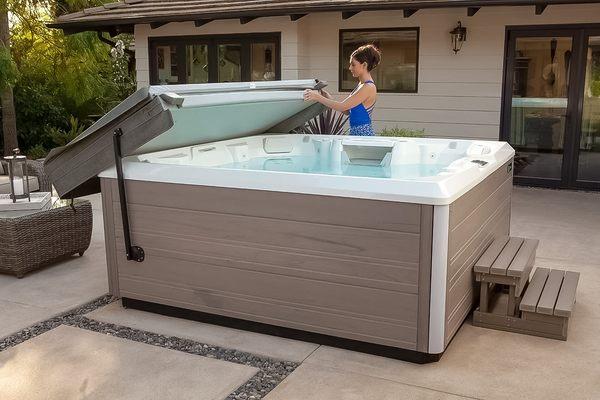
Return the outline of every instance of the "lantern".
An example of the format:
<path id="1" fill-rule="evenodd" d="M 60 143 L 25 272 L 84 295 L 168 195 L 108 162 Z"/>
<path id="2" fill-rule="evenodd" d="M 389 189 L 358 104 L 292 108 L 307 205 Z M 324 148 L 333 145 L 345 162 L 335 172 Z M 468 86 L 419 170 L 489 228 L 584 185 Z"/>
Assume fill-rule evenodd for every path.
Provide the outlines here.
<path id="1" fill-rule="evenodd" d="M 458 25 L 451 31 L 450 31 L 453 49 L 453 50 L 456 55 L 461 48 L 464 41 L 466 41 L 466 34 L 467 30 L 464 26 L 463 28 L 460 21 L 458 21 Z"/>
<path id="2" fill-rule="evenodd" d="M 25 156 L 20 154 L 19 148 L 13 150 L 13 155 L 4 158 L 8 163 L 8 168 L 11 192 L 10 196 L 14 204 L 19 199 L 23 199 L 27 198 L 30 202 L 29 180 L 27 168 L 27 160 Z"/>

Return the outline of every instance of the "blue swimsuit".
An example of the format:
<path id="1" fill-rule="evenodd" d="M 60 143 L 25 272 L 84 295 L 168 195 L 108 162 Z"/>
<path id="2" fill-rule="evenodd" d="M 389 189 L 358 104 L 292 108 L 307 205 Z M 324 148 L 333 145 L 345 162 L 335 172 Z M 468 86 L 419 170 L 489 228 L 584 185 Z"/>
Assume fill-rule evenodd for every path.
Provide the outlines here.
<path id="1" fill-rule="evenodd" d="M 372 127 L 371 115 L 374 108 L 375 104 L 366 109 L 362 103 L 354 107 L 349 110 L 350 116 L 349 115 L 350 127 L 350 135 L 359 136 L 374 136 L 375 134 Z M 370 80 L 364 82 L 364 84 L 370 83 L 374 84 L 374 82 Z M 358 89 L 358 85 L 352 93 L 352 94 Z"/>

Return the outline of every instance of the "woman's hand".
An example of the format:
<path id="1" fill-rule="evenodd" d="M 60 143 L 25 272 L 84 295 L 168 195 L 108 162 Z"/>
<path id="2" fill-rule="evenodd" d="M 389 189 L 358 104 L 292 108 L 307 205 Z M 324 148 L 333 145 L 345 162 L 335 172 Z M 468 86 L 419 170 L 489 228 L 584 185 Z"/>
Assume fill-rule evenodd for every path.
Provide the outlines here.
<path id="1" fill-rule="evenodd" d="M 320 90 L 321 95 L 328 99 L 332 99 L 332 98 L 330 94 L 331 93 L 329 93 L 323 89 Z"/>
<path id="2" fill-rule="evenodd" d="M 324 97 L 317 92 L 317 91 L 309 89 L 306 89 L 304 92 L 304 101 L 319 101 Z"/>

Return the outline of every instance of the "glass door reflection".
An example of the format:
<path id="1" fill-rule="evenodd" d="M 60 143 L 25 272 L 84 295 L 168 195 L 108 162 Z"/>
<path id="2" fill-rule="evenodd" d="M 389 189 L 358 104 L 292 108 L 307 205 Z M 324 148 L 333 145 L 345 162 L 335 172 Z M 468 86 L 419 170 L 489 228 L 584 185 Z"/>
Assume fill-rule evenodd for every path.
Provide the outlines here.
<path id="1" fill-rule="evenodd" d="M 517 37 L 514 47 L 512 79 L 512 93 L 510 117 L 510 142 L 517 152 L 515 159 L 515 175 L 519 177 L 560 180 L 562 176 L 563 158 L 566 131 L 570 72 L 573 41 L 571 37 Z"/>
<path id="2" fill-rule="evenodd" d="M 579 181 L 600 183 L 600 35 L 598 36 L 589 36 L 588 39 L 587 51 L 583 52 L 586 56 L 585 78 L 583 94 L 583 102 L 581 124 L 581 134 L 579 148 L 577 175 L 577 180 Z"/>
<path id="3" fill-rule="evenodd" d="M 218 47 L 218 82 L 241 82 L 242 64 L 242 48 L 241 44 L 220 44 Z"/>

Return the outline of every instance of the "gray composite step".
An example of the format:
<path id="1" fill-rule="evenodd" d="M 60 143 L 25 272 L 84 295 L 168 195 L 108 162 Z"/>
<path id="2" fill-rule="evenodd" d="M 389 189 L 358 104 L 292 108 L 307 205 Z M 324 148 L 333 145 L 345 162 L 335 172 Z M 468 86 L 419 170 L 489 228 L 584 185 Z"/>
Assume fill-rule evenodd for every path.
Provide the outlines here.
<path id="1" fill-rule="evenodd" d="M 537 268 L 524 294 L 519 307 L 521 311 L 541 314 L 545 315 L 569 318 L 572 314 L 575 303 L 576 291 L 580 274 L 578 272 L 558 270 L 559 269 Z"/>
<path id="2" fill-rule="evenodd" d="M 535 255 L 539 241 L 536 239 L 528 239 L 524 238 L 503 236 L 494 240 L 474 265 L 474 271 L 478 273 L 512 277 L 528 277 L 535 260 Z"/>

